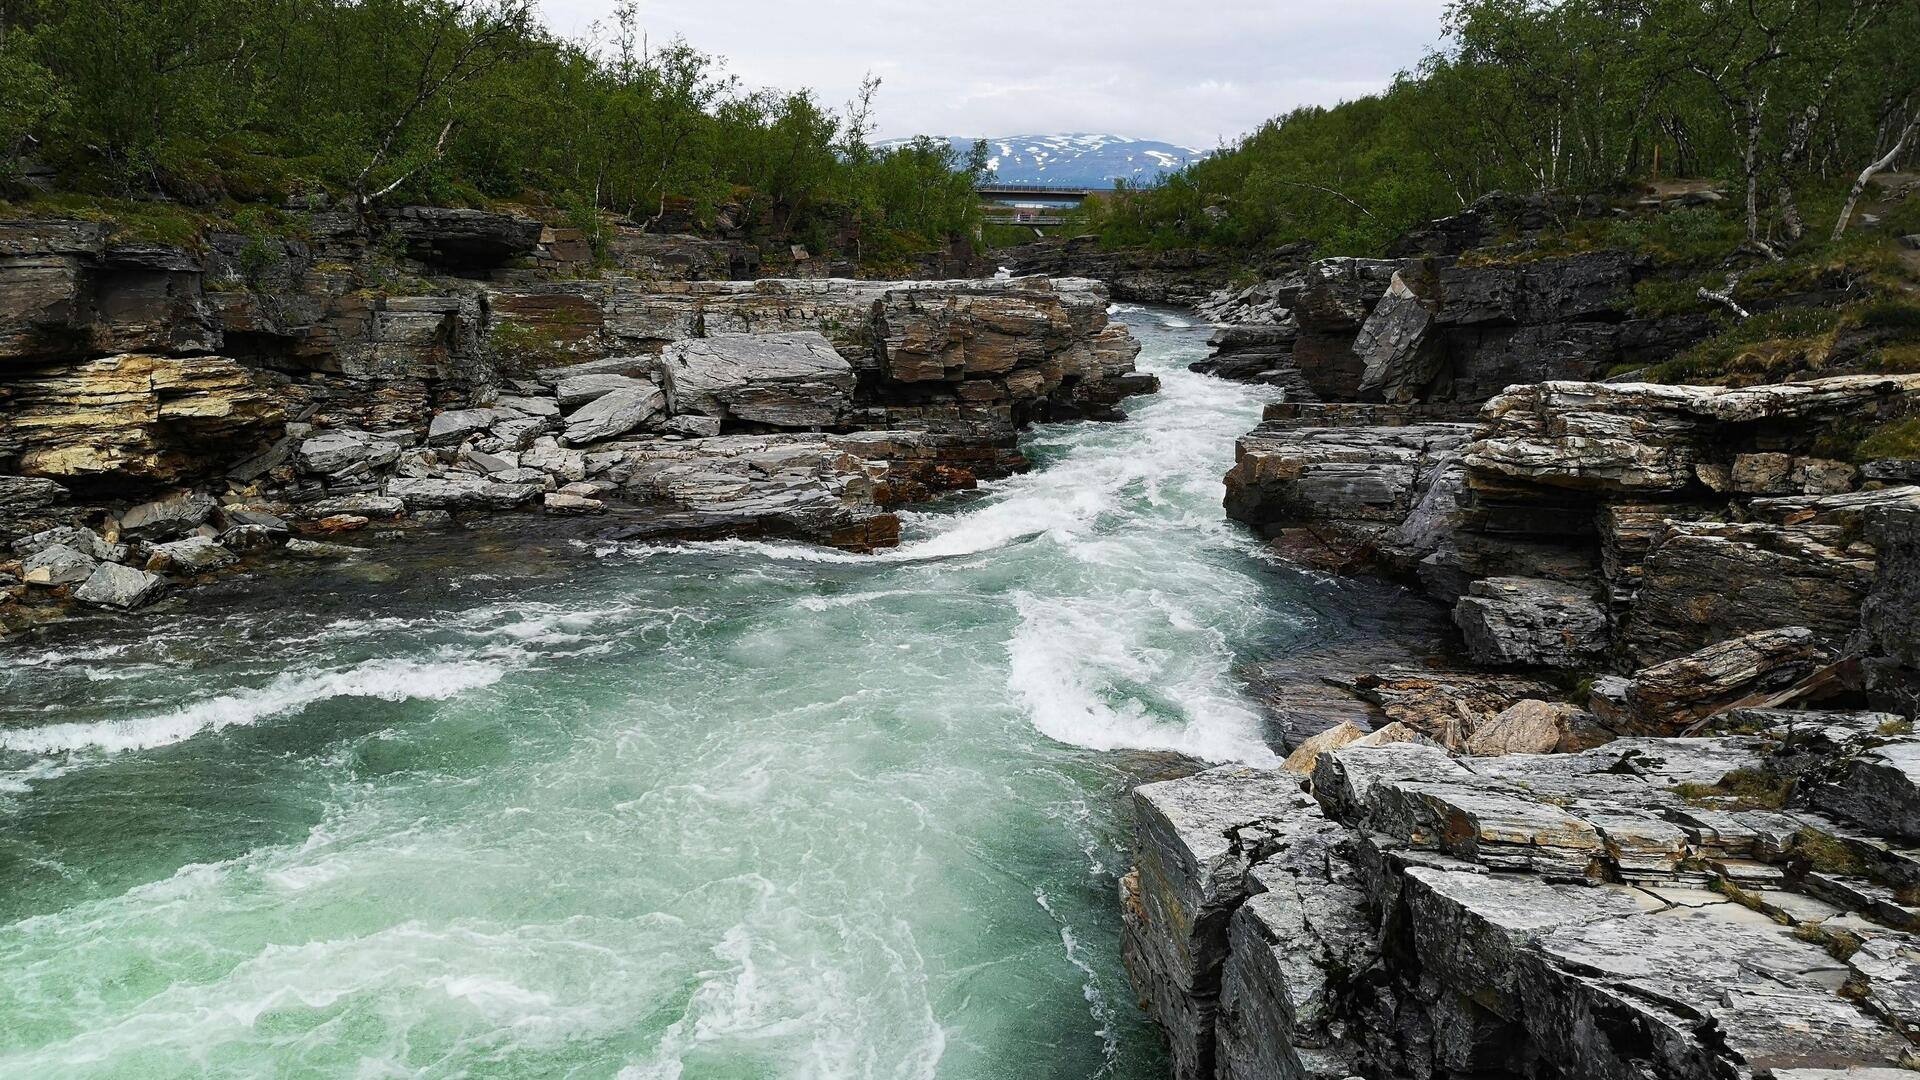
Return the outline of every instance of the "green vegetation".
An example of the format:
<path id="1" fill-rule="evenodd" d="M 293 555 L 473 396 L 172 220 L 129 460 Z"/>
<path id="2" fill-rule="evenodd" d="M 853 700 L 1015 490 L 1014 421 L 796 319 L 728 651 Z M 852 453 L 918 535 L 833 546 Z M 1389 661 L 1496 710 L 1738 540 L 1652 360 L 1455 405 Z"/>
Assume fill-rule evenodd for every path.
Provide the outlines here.
<path id="1" fill-rule="evenodd" d="M 1776 250 L 1831 233 L 1843 207 L 1857 200 L 1856 177 L 1895 150 L 1885 167 L 1913 161 L 1920 152 L 1920 7 L 1901 0 L 1456 0 L 1449 11 L 1449 41 L 1383 93 L 1329 108 L 1302 108 L 1276 119 L 1237 145 L 1143 190 L 1123 191 L 1106 208 L 1101 232 L 1109 242 L 1175 246 L 1198 243 L 1254 250 L 1305 238 L 1327 255 L 1373 253 L 1419 222 L 1457 212 L 1490 191 L 1634 193 L 1631 184 L 1663 176 L 1706 177 L 1727 187 L 1730 213 L 1671 214 L 1645 225 L 1597 222 L 1572 232 L 1573 243 L 1623 239 L 1681 262 L 1711 250 L 1720 258 L 1739 240 Z M 1614 228 L 1649 230 L 1646 236 L 1604 238 Z"/>
<path id="2" fill-rule="evenodd" d="M 1920 300 L 1903 293 L 1869 294 L 1867 298 L 1830 307 L 1791 306 L 1741 319 L 1722 316 L 1718 332 L 1668 361 L 1647 369 L 1640 377 L 1651 382 L 1737 385 L 1751 385 L 1784 381 L 1789 376 L 1920 372 Z M 1677 303 L 1679 290 L 1690 282 L 1671 286 Z M 1811 289 L 1819 282 L 1800 282 Z"/>
<path id="3" fill-rule="evenodd" d="M 1854 450 L 1854 460 L 1861 462 L 1889 459 L 1894 460 L 1920 460 L 1920 418 L 1911 418 L 1903 420 L 1888 421 L 1869 430 Z"/>
<path id="4" fill-rule="evenodd" d="M 369 207 L 402 203 L 481 206 L 507 201 L 551 207 L 605 248 L 594 223 L 605 212 L 656 225 L 670 216 L 710 224 L 720 217 L 817 247 L 883 258 L 936 245 L 979 225 L 973 182 L 985 162 L 928 139 L 883 152 L 867 146 L 874 80 L 843 111 L 824 108 L 809 91 L 746 91 L 711 57 L 682 42 L 649 47 L 628 0 L 590 44 L 559 40 L 536 21 L 527 0 L 0 0 L 0 194 L 40 199 L 21 183 L 29 168 L 49 169 L 71 206 L 157 238 L 183 239 L 235 206 L 322 192 Z"/>
<path id="5" fill-rule="evenodd" d="M 1675 793 L 1690 801 L 1706 803 L 1724 809 L 1779 809 L 1786 805 L 1794 789 L 1794 780 L 1764 770 L 1742 769 L 1730 772 L 1717 784 L 1684 783 L 1674 786 Z"/>

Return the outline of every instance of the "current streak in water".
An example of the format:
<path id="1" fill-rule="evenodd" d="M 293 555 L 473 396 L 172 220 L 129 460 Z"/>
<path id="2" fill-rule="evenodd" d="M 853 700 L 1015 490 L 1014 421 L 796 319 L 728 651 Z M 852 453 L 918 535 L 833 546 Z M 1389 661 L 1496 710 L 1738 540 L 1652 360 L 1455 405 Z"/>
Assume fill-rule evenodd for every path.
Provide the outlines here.
<path id="1" fill-rule="evenodd" d="M 11 647 L 0 688 L 0 1076 L 1153 1077 L 1166 1066 L 1120 969 L 1115 878 L 1126 866 L 1125 790 L 1191 759 L 1273 761 L 1235 667 L 1325 629 L 1302 579 L 1270 564 L 1218 508 L 1234 437 L 1257 421 L 1261 392 L 1187 373 L 1206 333 L 1156 311 L 1123 309 L 1165 391 L 1132 403 L 1129 424 L 1045 426 L 1026 441 L 1035 471 L 911 516 L 902 548 L 873 557 L 750 541 L 646 547 L 539 544 L 493 551 L 400 552 L 170 616 L 79 630 L 48 645 Z"/>

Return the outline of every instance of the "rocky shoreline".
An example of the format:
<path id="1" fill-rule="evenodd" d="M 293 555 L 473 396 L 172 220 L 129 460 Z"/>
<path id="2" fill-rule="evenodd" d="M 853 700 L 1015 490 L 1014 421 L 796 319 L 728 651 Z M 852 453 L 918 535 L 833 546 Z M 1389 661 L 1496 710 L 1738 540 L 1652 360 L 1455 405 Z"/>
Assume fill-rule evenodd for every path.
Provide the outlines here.
<path id="1" fill-rule="evenodd" d="M 622 231 L 599 269 L 578 234 L 514 215 L 407 207 L 371 224 L 345 212 L 315 211 L 303 240 L 208 234 L 189 247 L 121 243 L 109 224 L 60 218 L 0 221 L 0 532 L 15 561 L 0 567 L 0 625 L 19 630 L 59 617 L 74 604 L 134 609 L 180 587 L 266 559 L 351 557 L 361 536 L 447 526 L 487 513 L 618 514 L 615 538 L 769 534 L 868 550 L 897 542 L 895 508 L 1022 468 L 1017 431 L 1032 420 L 1115 419 L 1120 399 L 1155 387 L 1132 369 L 1138 345 L 1107 317 L 1108 293 L 1092 280 L 1032 278 L 901 282 L 819 278 L 728 279 L 755 272 L 721 242 Z"/>
<path id="2" fill-rule="evenodd" d="M 1208 299 L 1199 312 L 1222 325 L 1201 371 L 1283 387 L 1227 474 L 1226 510 L 1299 564 L 1398 580 L 1432 605 L 1433 647 L 1279 659 L 1259 673 L 1288 759 L 1283 769 L 1222 768 L 1136 790 L 1135 866 L 1122 884 L 1126 960 L 1143 1005 L 1167 1033 L 1179 1078 L 1819 1078 L 1920 1076 L 1914 986 L 1920 983 L 1919 742 L 1916 738 L 1920 462 L 1848 459 L 1861 428 L 1920 415 L 1920 376 L 1864 372 L 1747 387 L 1636 383 L 1631 370 L 1666 360 L 1708 332 L 1705 313 L 1643 317 L 1633 299 L 1652 269 L 1625 251 L 1536 256 L 1480 246 L 1515 229 L 1480 220 L 1513 207 L 1494 203 L 1409 237 L 1390 260 L 1326 259 Z"/>

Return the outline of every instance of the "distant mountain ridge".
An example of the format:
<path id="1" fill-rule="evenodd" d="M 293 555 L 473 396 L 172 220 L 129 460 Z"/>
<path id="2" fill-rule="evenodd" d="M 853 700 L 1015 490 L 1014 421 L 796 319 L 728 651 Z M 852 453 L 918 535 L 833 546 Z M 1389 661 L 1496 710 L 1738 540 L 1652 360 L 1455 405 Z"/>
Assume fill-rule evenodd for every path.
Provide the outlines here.
<path id="1" fill-rule="evenodd" d="M 1019 135 L 987 138 L 994 178 L 1003 183 L 1042 184 L 1064 187 L 1108 188 L 1117 178 L 1145 183 L 1209 155 L 1209 151 L 1163 142 L 1102 133 L 1070 133 L 1047 135 Z M 947 140 L 963 155 L 970 150 L 974 137 L 948 136 Z M 902 144 L 910 140 L 898 139 L 880 143 L 884 147 Z"/>

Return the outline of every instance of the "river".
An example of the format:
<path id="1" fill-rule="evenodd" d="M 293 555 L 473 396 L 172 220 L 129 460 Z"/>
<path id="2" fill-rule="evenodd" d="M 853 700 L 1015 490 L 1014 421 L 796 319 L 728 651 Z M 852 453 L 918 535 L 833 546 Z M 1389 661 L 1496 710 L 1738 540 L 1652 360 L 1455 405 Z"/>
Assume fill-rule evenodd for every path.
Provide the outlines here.
<path id="1" fill-rule="evenodd" d="M 1126 869 L 1127 787 L 1205 761 L 1273 762 L 1239 672 L 1251 660 L 1341 631 L 1340 601 L 1312 579 L 1273 563 L 1219 509 L 1234 438 L 1256 422 L 1264 391 L 1187 373 L 1207 334 L 1168 311 L 1121 308 L 1164 392 L 1130 402 L 1128 423 L 1041 426 L 1024 441 L 1034 470 L 907 517 L 904 544 L 877 557 L 745 540 L 657 547 L 560 542 L 393 552 L 271 584 L 191 593 L 184 610 L 87 625 L 32 645 L 4 645 L 0 679 L 0 1077 L 471 1076 L 682 1078 L 1162 1077 L 1167 1064 L 1120 965 L 1116 877 Z"/>

